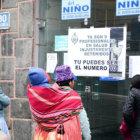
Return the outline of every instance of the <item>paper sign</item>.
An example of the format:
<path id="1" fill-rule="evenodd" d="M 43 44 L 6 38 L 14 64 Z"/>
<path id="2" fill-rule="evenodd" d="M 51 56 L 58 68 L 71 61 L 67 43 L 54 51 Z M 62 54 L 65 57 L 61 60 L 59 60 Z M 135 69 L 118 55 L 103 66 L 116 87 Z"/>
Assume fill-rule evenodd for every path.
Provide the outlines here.
<path id="1" fill-rule="evenodd" d="M 57 53 L 47 53 L 46 55 L 47 59 L 46 70 L 48 73 L 54 73 L 57 63 Z"/>
<path id="2" fill-rule="evenodd" d="M 69 29 L 68 44 L 68 51 L 69 65 L 71 66 L 72 70 L 76 76 L 95 76 L 114 77 L 118 77 L 124 78 L 125 76 L 125 67 L 126 47 L 126 27 L 118 27 L 114 28 L 97 28 L 89 29 L 91 28 L 85 29 Z"/>

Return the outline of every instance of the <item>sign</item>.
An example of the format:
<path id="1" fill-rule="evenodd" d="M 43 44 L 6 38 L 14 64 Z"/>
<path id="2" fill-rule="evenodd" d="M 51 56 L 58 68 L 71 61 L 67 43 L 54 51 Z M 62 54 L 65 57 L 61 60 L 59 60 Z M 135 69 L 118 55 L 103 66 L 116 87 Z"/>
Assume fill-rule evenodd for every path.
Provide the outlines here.
<path id="1" fill-rule="evenodd" d="M 139 62 L 140 58 L 140 56 L 129 56 L 129 78 L 132 78 L 134 75 L 139 74 L 140 74 L 140 66 L 139 68 L 140 64 L 140 60 Z"/>
<path id="2" fill-rule="evenodd" d="M 8 29 L 10 26 L 10 16 L 9 12 L 4 12 L 6 13 L 0 13 L 0 29 Z"/>
<path id="3" fill-rule="evenodd" d="M 62 7 L 61 8 L 61 18 L 62 20 L 77 19 L 81 19 L 90 18 L 91 14 L 91 0 L 61 0 Z"/>
<path id="4" fill-rule="evenodd" d="M 54 73 L 57 63 L 57 53 L 47 53 L 46 56 L 47 57 L 46 70 L 48 73 Z"/>
<path id="5" fill-rule="evenodd" d="M 107 77 L 99 77 L 99 80 L 102 81 L 124 81 L 124 79 L 120 78 Z"/>
<path id="6" fill-rule="evenodd" d="M 125 67 L 126 47 L 126 27 L 117 27 L 115 28 L 95 28 L 89 29 L 91 28 L 85 29 L 69 29 L 68 40 L 68 57 L 69 65 L 71 66 L 72 70 L 76 76 L 95 76 L 114 77 L 118 77 L 125 78 Z"/>
<path id="7" fill-rule="evenodd" d="M 140 13 L 140 0 L 116 0 L 116 16 L 132 15 L 139 15 Z"/>
<path id="8" fill-rule="evenodd" d="M 68 36 L 66 35 L 62 35 L 64 36 L 55 36 L 55 51 L 68 51 Z"/>

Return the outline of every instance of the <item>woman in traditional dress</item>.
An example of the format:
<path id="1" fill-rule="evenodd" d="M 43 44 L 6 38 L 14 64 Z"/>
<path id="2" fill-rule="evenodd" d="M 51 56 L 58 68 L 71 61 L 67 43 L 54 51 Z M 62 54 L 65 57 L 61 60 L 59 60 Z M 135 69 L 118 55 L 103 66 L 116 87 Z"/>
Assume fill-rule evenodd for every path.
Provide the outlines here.
<path id="1" fill-rule="evenodd" d="M 43 69 L 37 68 L 31 68 L 29 71 L 29 77 L 31 85 L 28 85 L 28 98 L 30 103 L 30 107 L 33 117 L 36 121 L 37 123 L 35 131 L 35 135 L 34 139 L 37 140 L 82 140 L 81 129 L 82 127 L 84 139 L 86 140 L 90 140 L 91 139 L 88 119 L 85 110 L 83 110 L 83 107 L 80 95 L 72 89 L 74 85 L 74 74 L 71 72 L 70 67 L 66 66 L 60 66 L 56 68 L 56 80 L 57 84 L 56 84 L 52 87 L 48 84 L 50 81 L 50 79 L 48 75 Z M 83 114 L 84 118 L 80 117 L 85 120 L 80 122 L 82 126 L 80 126 L 79 114 Z M 67 85 L 60 85 L 61 82 L 69 84 Z M 61 77 L 63 81 L 57 80 Z M 61 68 L 61 73 L 60 71 Z"/>

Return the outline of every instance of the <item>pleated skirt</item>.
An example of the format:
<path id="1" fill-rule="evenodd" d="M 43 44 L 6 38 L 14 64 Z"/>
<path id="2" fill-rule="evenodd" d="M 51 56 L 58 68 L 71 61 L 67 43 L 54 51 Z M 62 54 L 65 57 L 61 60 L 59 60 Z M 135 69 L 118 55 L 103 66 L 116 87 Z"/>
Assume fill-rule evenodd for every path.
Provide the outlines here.
<path id="1" fill-rule="evenodd" d="M 57 130 L 59 126 L 54 130 L 50 131 L 47 131 L 43 129 L 37 125 L 36 126 L 34 140 L 82 140 L 81 131 L 80 123 L 79 118 L 77 115 L 76 117 L 75 117 L 72 119 L 64 123 L 63 122 L 64 128 L 65 133 L 63 134 L 59 134 L 58 135 Z"/>

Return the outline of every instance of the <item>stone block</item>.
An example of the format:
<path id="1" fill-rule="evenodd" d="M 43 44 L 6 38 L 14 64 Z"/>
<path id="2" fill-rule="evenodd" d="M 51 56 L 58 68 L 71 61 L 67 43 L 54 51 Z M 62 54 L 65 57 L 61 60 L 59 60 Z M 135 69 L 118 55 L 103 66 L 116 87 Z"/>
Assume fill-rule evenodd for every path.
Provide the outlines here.
<path id="1" fill-rule="evenodd" d="M 5 94 L 9 97 L 12 98 L 13 96 L 13 82 L 0 82 L 0 86 Z"/>
<path id="2" fill-rule="evenodd" d="M 11 100 L 11 117 L 14 118 L 15 118 L 30 119 L 31 117 L 31 113 L 30 112 L 28 98 L 27 100 L 15 99 L 13 100 Z"/>
<path id="3" fill-rule="evenodd" d="M 32 138 L 32 121 L 28 120 L 14 120 L 13 123 L 13 129 L 14 133 L 13 131 L 14 135 L 13 133 L 14 140 L 31 140 Z"/>
<path id="4" fill-rule="evenodd" d="M 20 4 L 19 17 L 20 17 L 19 22 L 19 26 L 20 34 L 19 32 L 20 37 L 33 37 L 34 25 L 34 3 L 32 2 L 25 2 L 27 3 L 22 3 Z"/>
<path id="5" fill-rule="evenodd" d="M 16 97 L 26 98 L 27 96 L 27 84 L 29 83 L 28 76 L 28 70 L 16 70 Z"/>
<path id="6" fill-rule="evenodd" d="M 13 40 L 16 36 L 17 38 L 17 34 L 2 34 L 1 37 L 1 50 L 2 56 L 12 56 L 13 54 Z"/>
<path id="7" fill-rule="evenodd" d="M 2 0 L 2 8 L 10 8 L 17 7 L 17 4 L 18 0 Z"/>
<path id="8" fill-rule="evenodd" d="M 15 50 L 16 62 L 16 66 L 19 67 L 31 67 L 32 65 L 33 47 L 33 40 L 31 39 L 27 39 L 23 40 L 16 40 L 15 43 Z"/>
<path id="9" fill-rule="evenodd" d="M 6 29 L 0 30 L 0 32 L 16 32 L 17 30 L 17 22 L 18 24 L 17 20 L 17 16 L 18 18 L 17 13 L 17 9 L 9 9 L 11 10 L 4 11 L 0 11 L 0 13 L 7 12 L 11 13 L 10 14 L 10 25 L 9 29 Z"/>
<path id="10" fill-rule="evenodd" d="M 0 80 L 13 80 L 14 78 L 14 58 L 0 58 Z"/>
<path id="11" fill-rule="evenodd" d="M 12 32 L 16 32 L 17 30 L 17 23 L 18 25 L 17 19 L 18 15 L 17 17 L 17 9 L 14 9 L 10 10 L 10 18 L 11 16 L 10 21 L 10 30 L 8 31 Z"/>

